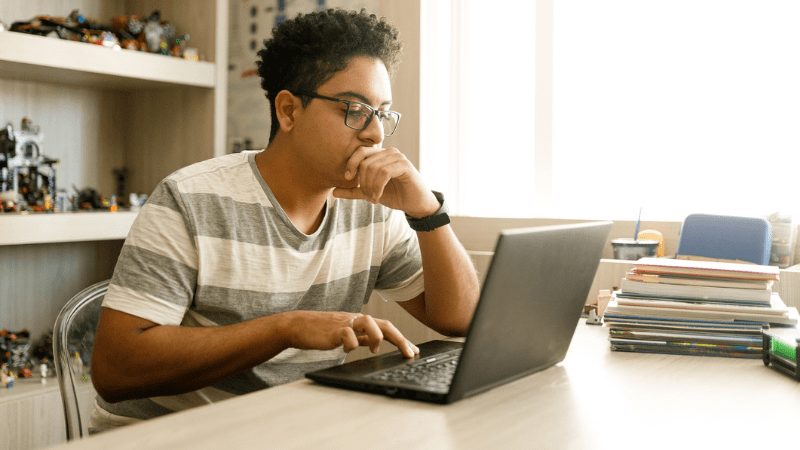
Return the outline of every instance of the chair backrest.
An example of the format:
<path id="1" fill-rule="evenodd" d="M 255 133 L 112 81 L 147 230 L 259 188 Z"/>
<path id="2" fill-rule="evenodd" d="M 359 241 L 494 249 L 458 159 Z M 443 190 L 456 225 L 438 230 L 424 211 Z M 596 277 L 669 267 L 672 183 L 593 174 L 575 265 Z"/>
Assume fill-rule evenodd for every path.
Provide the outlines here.
<path id="1" fill-rule="evenodd" d="M 53 331 L 53 346 L 56 370 L 64 409 L 67 440 L 72 440 L 83 437 L 88 415 L 81 416 L 77 385 L 88 380 L 91 356 L 101 309 L 101 304 L 109 285 L 109 279 L 95 284 L 85 289 L 76 295 L 63 307 L 56 320 Z"/>
<path id="2" fill-rule="evenodd" d="M 767 220 L 762 218 L 697 214 L 690 214 L 682 225 L 677 255 L 691 255 L 711 258 L 746 261 L 762 265 L 768 265 L 770 258 L 772 235 L 772 226 Z"/>

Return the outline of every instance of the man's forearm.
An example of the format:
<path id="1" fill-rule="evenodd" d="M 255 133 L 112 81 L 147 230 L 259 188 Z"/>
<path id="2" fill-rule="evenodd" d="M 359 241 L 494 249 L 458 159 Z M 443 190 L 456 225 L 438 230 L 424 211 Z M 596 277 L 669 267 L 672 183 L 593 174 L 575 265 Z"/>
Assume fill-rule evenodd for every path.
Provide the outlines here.
<path id="1" fill-rule="evenodd" d="M 285 316 L 280 315 L 268 316 L 237 324 L 215 327 L 151 326 L 142 329 L 140 319 L 111 310 L 105 310 L 104 319 L 113 321 L 115 326 L 99 329 L 92 363 L 93 379 L 101 396 L 108 401 L 114 402 L 129 399 L 180 394 L 208 386 L 272 358 L 288 347 Z"/>
<path id="2" fill-rule="evenodd" d="M 149 397 L 181 394 L 211 385 L 269 360 L 288 348 L 323 350 L 331 350 L 342 347 L 346 352 L 364 344 L 376 350 L 384 340 L 400 348 L 405 357 L 412 357 L 419 351 L 390 322 L 350 312 L 334 311 L 291 311 L 258 318 L 245 322 L 225 326 L 205 327 L 165 326 L 118 311 L 104 309 L 98 330 L 92 362 L 93 381 L 100 396 L 110 402 Z"/>
<path id="3" fill-rule="evenodd" d="M 443 226 L 433 231 L 417 233 L 422 257 L 423 270 L 425 275 L 425 308 L 429 326 L 445 335 L 462 335 L 466 333 L 479 297 L 479 283 L 475 269 L 466 251 L 456 237 L 450 226 Z"/>

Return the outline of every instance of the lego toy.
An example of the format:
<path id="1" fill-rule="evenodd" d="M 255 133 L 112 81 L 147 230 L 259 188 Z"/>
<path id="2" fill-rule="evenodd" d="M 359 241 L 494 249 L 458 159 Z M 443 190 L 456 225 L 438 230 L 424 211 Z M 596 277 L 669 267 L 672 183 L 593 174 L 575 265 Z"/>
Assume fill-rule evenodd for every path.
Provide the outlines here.
<path id="1" fill-rule="evenodd" d="M 19 332 L 10 332 L 7 330 L 0 331 L 0 350 L 2 353 L 2 362 L 6 364 L 9 371 L 17 372 L 20 377 L 27 377 L 31 366 L 30 354 L 31 342 L 29 337 L 29 333 L 26 329 Z"/>
<path id="2" fill-rule="evenodd" d="M 0 197 L 3 203 L 2 211 L 21 211 L 25 210 L 42 211 L 52 210 L 54 195 L 56 188 L 56 175 L 53 166 L 60 161 L 45 156 L 42 151 L 43 134 L 40 133 L 38 126 L 33 126 L 28 118 L 23 118 L 20 129 L 16 132 L 10 123 L 0 131 Z"/>
<path id="3" fill-rule="evenodd" d="M 111 25 L 103 24 L 88 18 L 75 9 L 66 17 L 54 17 L 46 15 L 39 15 L 30 20 L 14 22 L 9 29 L 11 31 L 90 43 L 117 49 L 121 48 L 156 53 L 190 59 L 197 59 L 197 51 L 186 47 L 187 35 L 179 35 L 172 24 L 162 18 L 159 10 L 153 11 L 149 16 L 129 15 L 117 16 L 112 19 Z"/>
<path id="4" fill-rule="evenodd" d="M 76 202 L 79 209 L 88 210 L 103 209 L 107 209 L 104 198 L 100 194 L 98 191 L 92 188 L 85 188 L 81 190 L 73 186 L 77 194 L 76 197 Z"/>
<path id="5" fill-rule="evenodd" d="M 173 25 L 161 18 L 160 10 L 155 10 L 147 17 L 132 15 L 115 16 L 112 20 L 112 27 L 114 31 L 121 40 L 122 47 L 126 49 L 144 51 L 179 57 L 185 57 L 184 52 L 189 49 L 185 47 L 190 35 L 178 35 Z"/>
<path id="6" fill-rule="evenodd" d="M 595 325 L 601 325 L 603 322 L 603 316 L 605 311 L 612 296 L 610 290 L 600 290 L 599 293 L 597 302 L 586 306 L 588 316 L 586 320 L 586 324 Z"/>
<path id="7" fill-rule="evenodd" d="M 83 381 L 88 381 L 88 373 L 85 369 L 85 365 L 80 353 L 76 351 L 70 356 L 70 365 L 74 374 L 78 377 Z"/>
<path id="8" fill-rule="evenodd" d="M 13 371 L 9 370 L 6 364 L 0 364 L 0 381 L 4 384 L 6 388 L 13 388 L 14 384 L 15 377 L 14 376 Z"/>
<path id="9" fill-rule="evenodd" d="M 46 384 L 49 371 L 49 369 L 46 363 L 42 363 L 40 364 L 39 365 L 39 370 L 41 382 L 41 384 Z"/>
<path id="10" fill-rule="evenodd" d="M 41 338 L 33 348 L 31 352 L 32 356 L 39 362 L 47 365 L 49 369 L 54 369 L 54 365 L 53 363 L 54 359 L 52 337 L 52 330 L 43 334 Z"/>
<path id="11" fill-rule="evenodd" d="M 20 21 L 12 23 L 9 31 L 12 31 L 43 36 L 51 36 L 66 39 L 88 42 L 92 42 L 93 39 L 105 32 L 111 31 L 110 28 L 103 26 L 97 22 L 89 19 L 79 12 L 79 10 L 73 10 L 69 16 L 65 17 L 54 17 L 47 15 L 39 15 L 28 21 Z"/>

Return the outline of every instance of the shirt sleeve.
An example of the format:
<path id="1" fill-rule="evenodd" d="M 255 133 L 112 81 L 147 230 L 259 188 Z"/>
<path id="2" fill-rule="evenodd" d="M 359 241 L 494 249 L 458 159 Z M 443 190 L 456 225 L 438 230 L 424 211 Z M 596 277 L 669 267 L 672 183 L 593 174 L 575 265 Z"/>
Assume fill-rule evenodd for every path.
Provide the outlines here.
<path id="1" fill-rule="evenodd" d="M 420 251 L 416 233 L 409 226 L 402 211 L 390 210 L 385 224 L 384 249 L 381 265 L 375 287 L 375 292 L 386 301 L 405 301 L 410 300 L 424 292 L 424 281 Z"/>
<path id="2" fill-rule="evenodd" d="M 189 228 L 175 183 L 166 179 L 159 185 L 143 207 L 135 220 L 121 251 L 103 306 L 137 316 L 162 325 L 179 325 L 192 301 L 197 282 L 198 254 Z"/>

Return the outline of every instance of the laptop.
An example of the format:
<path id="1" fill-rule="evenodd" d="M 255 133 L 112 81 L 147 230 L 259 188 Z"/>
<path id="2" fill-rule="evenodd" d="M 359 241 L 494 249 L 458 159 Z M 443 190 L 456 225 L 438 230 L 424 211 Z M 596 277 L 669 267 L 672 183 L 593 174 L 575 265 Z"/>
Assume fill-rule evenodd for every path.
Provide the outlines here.
<path id="1" fill-rule="evenodd" d="M 435 403 L 451 403 L 480 393 L 550 367 L 563 361 L 580 318 L 613 222 L 592 223 L 507 230 L 501 232 L 481 292 L 479 300 L 464 342 L 437 340 L 418 345 L 421 354 L 412 359 L 405 358 L 397 351 L 305 374 L 307 378 L 326 385 Z"/>

